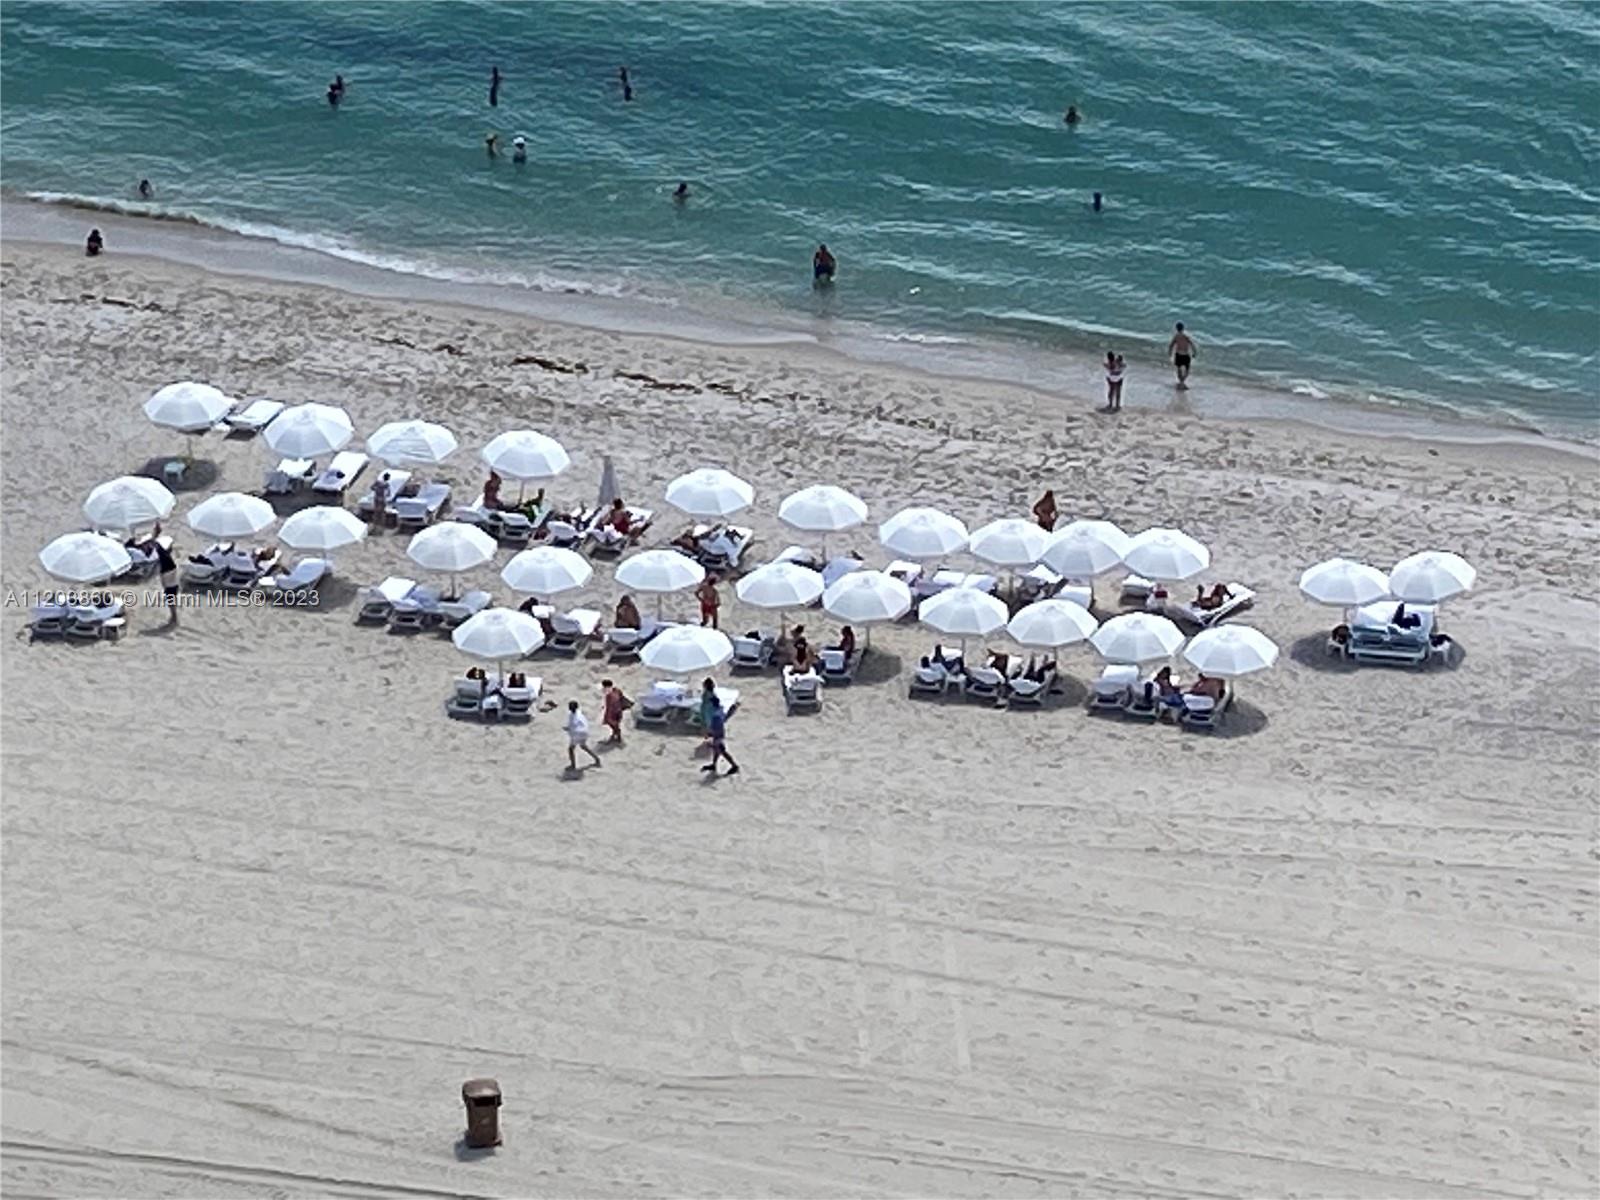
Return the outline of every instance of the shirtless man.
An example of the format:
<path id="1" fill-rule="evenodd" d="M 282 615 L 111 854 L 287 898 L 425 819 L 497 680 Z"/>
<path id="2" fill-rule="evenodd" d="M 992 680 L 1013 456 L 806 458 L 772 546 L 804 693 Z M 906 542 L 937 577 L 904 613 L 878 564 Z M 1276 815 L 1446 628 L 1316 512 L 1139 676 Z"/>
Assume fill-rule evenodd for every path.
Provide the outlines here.
<path id="1" fill-rule="evenodd" d="M 1197 348 L 1192 339 L 1186 334 L 1183 323 L 1179 322 L 1175 327 L 1175 333 L 1169 343 L 1168 352 L 1175 367 L 1178 388 L 1186 390 L 1192 360 Z"/>

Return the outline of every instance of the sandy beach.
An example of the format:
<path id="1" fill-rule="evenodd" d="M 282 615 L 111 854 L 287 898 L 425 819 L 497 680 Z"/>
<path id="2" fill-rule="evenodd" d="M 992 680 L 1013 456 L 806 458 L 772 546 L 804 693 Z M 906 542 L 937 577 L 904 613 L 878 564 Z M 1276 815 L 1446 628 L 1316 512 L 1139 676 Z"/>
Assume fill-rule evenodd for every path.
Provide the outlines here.
<path id="1" fill-rule="evenodd" d="M 9 241 L 3 247 L 3 1098 L 1 1187 L 20 1196 L 1587 1196 L 1598 1190 L 1596 885 L 1599 485 L 1593 457 L 1552 446 L 1366 439 L 1302 424 L 1208 419 L 1203 372 L 1184 410 L 1101 414 L 1089 389 L 1059 395 L 863 365 L 808 346 L 723 348 L 202 272 L 189 266 Z M 571 781 L 557 712 L 519 729 L 447 721 L 441 703 L 465 661 L 446 639 L 355 626 L 355 590 L 406 567 L 403 535 L 380 533 L 343 555 L 317 609 L 188 608 L 175 632 L 141 610 L 118 645 L 28 644 L 26 595 L 48 585 L 37 550 L 77 527 L 88 489 L 182 448 L 139 411 L 154 388 L 187 377 L 239 394 L 345 405 L 359 430 L 419 414 L 448 424 L 464 447 L 440 473 L 468 500 L 482 481 L 476 450 L 502 429 L 529 426 L 559 437 L 575 459 L 557 492 L 592 499 L 603 453 L 613 455 L 626 499 L 658 508 L 666 480 L 697 465 L 726 465 L 755 484 L 756 562 L 793 541 L 774 517 L 783 494 L 814 481 L 851 487 L 880 519 L 916 500 L 977 523 L 1026 511 L 1048 485 L 1067 516 L 1180 526 L 1213 548 L 1215 572 L 1261 593 L 1250 621 L 1285 647 L 1214 736 L 1091 717 L 1076 703 L 1099 664 L 1085 648 L 1066 657 L 1068 701 L 1034 714 L 908 700 L 905 674 L 933 639 L 912 623 L 876 631 L 864 677 L 812 718 L 786 718 L 774 676 L 747 677 L 729 736 L 744 774 L 707 784 L 688 738 L 642 731 Z M 1338 553 L 1384 565 L 1424 547 L 1457 550 L 1479 568 L 1477 591 L 1444 610 L 1460 661 L 1418 672 L 1343 667 L 1322 654 L 1330 617 L 1295 591 L 1300 568 Z M 180 517 L 203 494 L 258 489 L 272 458 L 260 443 L 209 436 L 170 527 L 185 552 L 200 548 Z M 486 1158 L 459 1153 L 461 1082 L 482 1074 L 502 1084 L 504 1145 Z M 597 711 L 601 660 L 537 658 L 547 698 Z M 608 611 L 619 593 L 604 565 L 578 599 Z M 501 555 L 472 581 L 506 600 Z M 613 672 L 636 695 L 650 675 L 627 665 Z M 852 541 L 874 565 L 887 559 L 866 531 Z M 755 623 L 729 595 L 725 626 Z"/>

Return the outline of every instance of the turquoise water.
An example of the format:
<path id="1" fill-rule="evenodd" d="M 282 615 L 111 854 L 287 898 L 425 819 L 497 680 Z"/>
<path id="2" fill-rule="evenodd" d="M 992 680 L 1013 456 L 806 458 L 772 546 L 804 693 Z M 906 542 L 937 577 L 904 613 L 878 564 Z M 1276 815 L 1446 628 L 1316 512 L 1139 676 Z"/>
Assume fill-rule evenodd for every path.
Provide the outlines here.
<path id="1" fill-rule="evenodd" d="M 814 5 L 7 4 L 0 11 L 3 92 L 0 182 L 8 191 L 138 206 L 132 187 L 147 175 L 158 189 L 151 209 L 422 274 L 629 296 L 805 328 L 840 321 L 895 340 L 1025 342 L 1030 350 L 1098 351 L 1112 344 L 1153 374 L 1173 320 L 1185 320 L 1201 344 L 1200 370 L 1263 378 L 1311 394 L 1447 407 L 1550 429 L 1595 422 L 1600 276 L 1600 25 L 1595 10 L 1562 4 L 1105 6 L 868 4 Z M 842 260 L 838 286 L 820 294 L 809 287 L 809 253 L 822 239 Z M 527 135 L 530 162 L 488 161 L 483 137 Z M 335 113 L 323 97 L 335 71 L 349 84 Z M 505 73 L 499 108 L 487 107 L 489 67 Z M 615 70 L 626 62 L 637 94 L 625 104 Z M 668 198 L 680 178 L 695 191 L 686 207 Z M 1075 130 L 1060 120 L 1069 101 L 1086 116 Z"/>

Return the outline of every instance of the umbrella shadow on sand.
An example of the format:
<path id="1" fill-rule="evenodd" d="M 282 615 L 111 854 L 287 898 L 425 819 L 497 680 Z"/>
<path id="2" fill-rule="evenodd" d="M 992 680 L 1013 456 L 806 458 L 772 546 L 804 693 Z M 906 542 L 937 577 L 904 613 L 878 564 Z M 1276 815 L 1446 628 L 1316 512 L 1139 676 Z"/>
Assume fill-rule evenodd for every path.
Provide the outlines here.
<path id="1" fill-rule="evenodd" d="M 902 671 L 902 661 L 900 656 L 882 651 L 875 648 L 862 656 L 854 682 L 858 685 L 868 685 L 892 682 Z"/>
<path id="2" fill-rule="evenodd" d="M 1214 729 L 1203 729 L 1185 725 L 1180 727 L 1183 732 L 1198 736 L 1226 740 L 1255 736 L 1265 731 L 1270 723 L 1266 713 L 1249 702 L 1235 700 L 1229 704 Z"/>
<path id="3" fill-rule="evenodd" d="M 173 481 L 166 477 L 165 468 L 169 462 L 184 461 L 180 456 L 168 454 L 150 459 L 134 471 L 135 475 L 151 478 L 163 483 L 174 493 L 192 492 L 202 490 L 216 483 L 220 475 L 218 464 L 212 460 L 206 459 L 187 460 L 181 480 Z"/>
<path id="4" fill-rule="evenodd" d="M 1351 674 L 1364 670 L 1382 670 L 1387 666 L 1391 669 L 1418 670 L 1405 664 L 1360 663 L 1340 654 L 1330 653 L 1327 648 L 1328 635 L 1324 632 L 1300 638 L 1289 646 L 1289 657 L 1298 664 L 1326 674 Z M 1448 644 L 1448 651 L 1441 656 L 1432 654 L 1421 666 L 1422 671 L 1444 670 L 1453 671 L 1460 669 L 1468 657 L 1465 648 L 1453 639 Z"/>

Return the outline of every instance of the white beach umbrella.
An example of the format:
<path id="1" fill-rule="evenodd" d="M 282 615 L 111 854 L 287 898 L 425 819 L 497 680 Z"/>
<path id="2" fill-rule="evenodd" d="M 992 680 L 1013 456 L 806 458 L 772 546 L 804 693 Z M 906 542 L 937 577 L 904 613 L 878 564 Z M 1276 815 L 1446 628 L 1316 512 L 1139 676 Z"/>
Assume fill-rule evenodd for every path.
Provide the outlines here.
<path id="1" fill-rule="evenodd" d="M 497 544 L 494 538 L 475 526 L 460 521 L 445 521 L 424 529 L 413 536 L 408 544 L 407 555 L 425 569 L 454 574 L 481 566 L 493 557 Z"/>
<path id="2" fill-rule="evenodd" d="M 731 641 L 725 634 L 709 628 L 694 626 L 676 626 L 658 633 L 645 644 L 639 655 L 642 664 L 653 670 L 675 675 L 681 675 L 709 670 L 729 660 L 733 652 Z"/>
<path id="3" fill-rule="evenodd" d="M 1042 563 L 1051 570 L 1069 579 L 1091 579 L 1119 567 L 1130 543 L 1128 535 L 1112 522 L 1097 520 L 1076 520 L 1052 534 L 1041 557 Z"/>
<path id="4" fill-rule="evenodd" d="M 780 504 L 778 512 L 779 519 L 793 528 L 807 532 L 827 533 L 836 532 L 861 525 L 868 517 L 868 507 L 861 499 L 844 489 L 833 485 L 814 485 L 789 494 Z"/>
<path id="5" fill-rule="evenodd" d="M 188 524 L 196 531 L 216 538 L 229 540 L 250 537 L 269 527 L 278 519 L 270 504 L 257 497 L 238 492 L 225 492 L 210 497 L 191 509 L 187 516 Z"/>
<path id="6" fill-rule="evenodd" d="M 1175 529 L 1152 528 L 1135 535 L 1130 541 L 1122 561 L 1131 571 L 1153 580 L 1170 582 L 1186 580 L 1205 570 L 1211 563 L 1210 551 L 1195 539 Z"/>
<path id="7" fill-rule="evenodd" d="M 698 563 L 684 555 L 672 550 L 646 550 L 626 559 L 616 568 L 615 579 L 620 585 L 635 591 L 658 594 L 657 612 L 659 618 L 664 594 L 684 590 L 698 585 L 705 578 L 705 570 Z"/>
<path id="8" fill-rule="evenodd" d="M 1231 679 L 1268 669 L 1276 662 L 1279 655 L 1279 647 L 1267 637 L 1252 627 L 1240 625 L 1222 625 L 1205 630 L 1195 636 L 1183 650 L 1182 657 L 1207 676 Z"/>
<path id="9" fill-rule="evenodd" d="M 1441 602 L 1471 589 L 1476 579 L 1476 570 L 1457 554 L 1443 551 L 1426 551 L 1403 558 L 1389 573 L 1389 590 L 1394 599 L 1407 603 L 1432 604 Z"/>
<path id="10" fill-rule="evenodd" d="M 452 641 L 459 650 L 477 659 L 500 663 L 531 654 L 544 644 L 544 635 L 539 621 L 531 615 L 510 608 L 489 608 L 474 614 L 452 632 Z"/>
<path id="11" fill-rule="evenodd" d="M 456 450 L 459 443 L 453 433 L 442 425 L 424 420 L 412 419 L 383 424 L 367 440 L 367 452 L 393 466 L 435 467 Z"/>
<path id="12" fill-rule="evenodd" d="M 79 532 L 64 535 L 53 540 L 40 553 L 39 558 L 46 571 L 54 577 L 70 583 L 99 583 L 118 575 L 129 567 L 131 560 L 127 550 L 116 540 L 97 533 Z"/>
<path id="13" fill-rule="evenodd" d="M 1138 612 L 1120 615 L 1105 622 L 1089 639 L 1096 651 L 1109 662 L 1135 665 L 1170 658 L 1184 642 L 1184 635 L 1170 619 L 1154 614 Z"/>
<path id="14" fill-rule="evenodd" d="M 1021 609 L 1007 624 L 1007 633 L 1019 644 L 1028 648 L 1053 649 L 1082 641 L 1092 636 L 1098 626 L 1097 620 L 1079 604 L 1071 601 L 1051 598 L 1035 602 Z"/>
<path id="15" fill-rule="evenodd" d="M 287 408 L 267 426 L 262 436 L 267 445 L 278 454 L 295 458 L 313 458 L 343 449 L 354 436 L 353 424 L 345 410 L 336 406 L 317 403 L 306 403 Z"/>
<path id="16" fill-rule="evenodd" d="M 963 523 L 951 515 L 930 507 L 912 506 L 899 511 L 879 526 L 880 544 L 906 559 L 918 560 L 942 558 L 962 550 L 968 544 L 968 531 Z"/>
<path id="17" fill-rule="evenodd" d="M 972 532 L 968 548 L 975 557 L 999 567 L 1011 569 L 1028 568 L 1039 562 L 1052 536 L 1033 521 L 1017 518 L 1003 518 L 989 523 Z"/>
<path id="18" fill-rule="evenodd" d="M 157 521 L 169 515 L 175 504 L 175 497 L 162 483 L 150 478 L 138 476 L 123 476 L 99 485 L 91 491 L 83 506 L 85 517 L 98 529 L 129 530 Z"/>
<path id="19" fill-rule="evenodd" d="M 846 574 L 827 587 L 822 595 L 824 611 L 843 622 L 869 626 L 875 623 L 896 620 L 909 611 L 912 601 L 910 590 L 902 581 L 877 570 L 860 570 Z"/>
<path id="20" fill-rule="evenodd" d="M 717 468 L 701 468 L 678 477 L 668 485 L 665 495 L 667 502 L 689 515 L 704 518 L 721 518 L 746 508 L 753 502 L 753 489 L 750 484 L 725 470 Z"/>
<path id="21" fill-rule="evenodd" d="M 964 640 L 969 637 L 986 637 L 1005 627 L 1009 615 L 1006 605 L 995 596 L 974 587 L 956 587 L 941 592 L 923 601 L 918 612 L 918 621 L 935 631 Z"/>
<path id="22" fill-rule="evenodd" d="M 562 445 L 554 439 L 533 430 L 519 429 L 498 434 L 482 450 L 479 455 L 490 468 L 505 478 L 522 483 L 552 479 L 570 467 L 570 457 Z"/>
<path id="23" fill-rule="evenodd" d="M 804 607 L 816 601 L 825 590 L 821 573 L 791 562 L 773 562 L 761 566 L 739 580 L 736 585 L 736 593 L 741 601 L 759 608 L 783 610 Z"/>
<path id="24" fill-rule="evenodd" d="M 515 591 L 542 597 L 553 595 L 583 587 L 593 575 L 592 565 L 581 555 L 569 549 L 550 546 L 540 546 L 518 552 L 503 568 L 501 576 L 505 583 Z"/>
<path id="25" fill-rule="evenodd" d="M 1359 607 L 1389 596 L 1390 582 L 1388 576 L 1378 569 L 1356 561 L 1335 557 L 1308 568 L 1300 575 L 1299 586 L 1303 594 L 1316 603 L 1344 608 Z"/>
<path id="26" fill-rule="evenodd" d="M 278 540 L 294 549 L 305 552 L 327 553 L 353 544 L 365 538 L 369 527 L 357 517 L 340 506 L 321 505 L 304 509 L 293 514 L 285 520 L 278 534 Z"/>
<path id="27" fill-rule="evenodd" d="M 206 384 L 185 381 L 170 384 L 156 391 L 144 404 L 144 413 L 155 424 L 190 434 L 207 431 L 232 409 L 233 401 L 218 389 Z"/>

